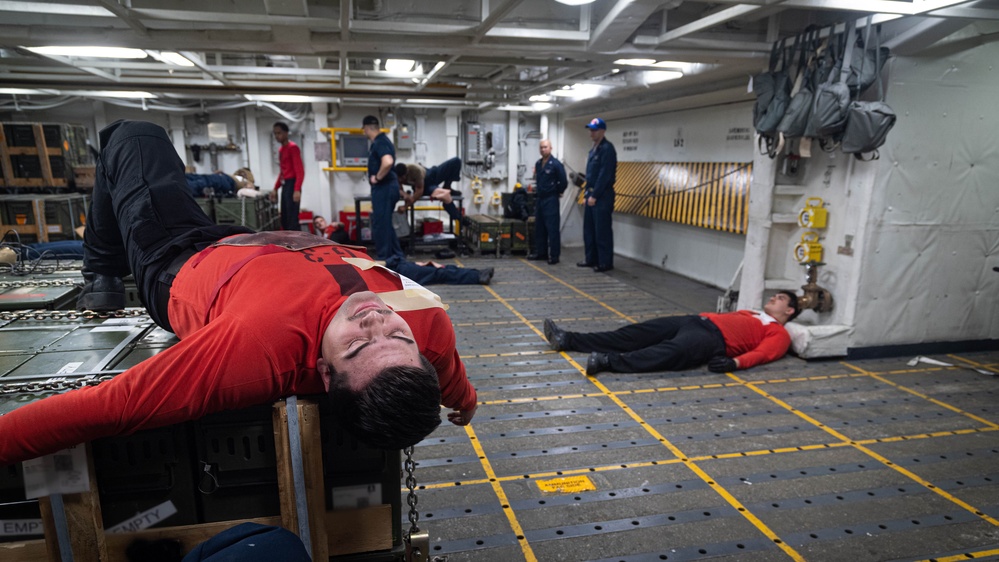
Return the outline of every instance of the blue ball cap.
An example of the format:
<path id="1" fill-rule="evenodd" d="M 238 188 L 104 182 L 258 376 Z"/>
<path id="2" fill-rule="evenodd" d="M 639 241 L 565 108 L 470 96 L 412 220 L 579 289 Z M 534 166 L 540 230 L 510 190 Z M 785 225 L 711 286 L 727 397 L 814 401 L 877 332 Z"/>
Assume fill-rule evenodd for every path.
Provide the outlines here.
<path id="1" fill-rule="evenodd" d="M 596 130 L 601 129 L 606 130 L 606 124 L 604 120 L 600 118 L 593 118 L 585 127 L 591 130 Z"/>

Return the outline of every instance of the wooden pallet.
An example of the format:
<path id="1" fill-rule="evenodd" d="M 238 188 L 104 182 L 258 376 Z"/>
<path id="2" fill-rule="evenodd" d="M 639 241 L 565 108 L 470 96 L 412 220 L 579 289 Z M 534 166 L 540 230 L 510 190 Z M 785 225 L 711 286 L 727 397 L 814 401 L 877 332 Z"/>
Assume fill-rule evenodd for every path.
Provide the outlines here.
<path id="1" fill-rule="evenodd" d="M 32 128 L 34 133 L 35 147 L 22 147 L 8 146 L 6 135 L 4 127 L 0 125 L 0 167 L 2 171 L 0 178 L 0 187 L 67 187 L 67 181 L 65 177 L 53 177 L 50 157 L 54 156 L 58 157 L 64 155 L 63 146 L 49 147 L 46 144 L 42 123 L 33 123 Z M 11 156 L 30 155 L 39 156 L 42 177 L 20 178 L 14 177 Z"/>
<path id="2" fill-rule="evenodd" d="M 78 194 L 66 195 L 22 195 L 0 195 L 0 236 L 13 231 L 23 238 L 28 238 L 38 242 L 48 242 L 56 240 L 72 240 L 83 236 L 72 231 L 85 224 L 85 214 L 89 206 L 87 196 Z M 22 213 L 10 210 L 10 206 L 19 203 L 27 206 Z M 46 205 L 53 205 L 50 209 L 57 218 L 50 224 Z M 60 205 L 67 205 L 66 209 L 60 209 Z M 64 219 L 67 212 L 69 216 L 68 221 Z"/>

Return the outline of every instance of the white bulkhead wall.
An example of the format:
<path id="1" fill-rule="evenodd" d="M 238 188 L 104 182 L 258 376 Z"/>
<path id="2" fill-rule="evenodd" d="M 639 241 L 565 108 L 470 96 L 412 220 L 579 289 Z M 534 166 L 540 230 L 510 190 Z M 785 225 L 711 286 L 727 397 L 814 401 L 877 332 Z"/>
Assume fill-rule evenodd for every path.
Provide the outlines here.
<path id="1" fill-rule="evenodd" d="M 939 57 L 899 57 L 892 61 L 887 100 L 899 117 L 877 164 L 867 238 L 863 243 L 863 266 L 860 276 L 853 347 L 890 344 L 990 339 L 999 338 L 999 274 L 991 269 L 999 264 L 999 138 L 995 133 L 999 125 L 995 102 L 999 79 L 995 63 L 999 58 L 999 45 L 991 43 Z M 960 40 L 950 42 L 957 51 Z"/>
<path id="2" fill-rule="evenodd" d="M 796 179 L 777 174 L 770 224 L 752 224 L 750 230 L 767 231 L 764 265 L 752 267 L 755 241 L 751 240 L 746 249 L 747 266 L 741 284 L 740 307 L 755 302 L 766 288 L 798 288 L 803 282 L 804 269 L 792 259 L 792 249 L 806 229 L 787 222 L 803 208 L 807 197 L 822 197 L 829 212 L 828 227 L 821 231 L 825 265 L 820 268 L 819 284 L 831 291 L 836 302 L 834 310 L 811 318 L 814 323 L 848 326 L 847 345 L 850 349 L 931 342 L 986 340 L 998 338 L 999 274 L 991 269 L 999 264 L 999 138 L 994 135 L 999 119 L 992 109 L 999 82 L 993 61 L 999 60 L 999 45 L 989 44 L 964 49 L 959 41 L 948 40 L 942 56 L 897 56 L 886 67 L 886 100 L 899 117 L 876 161 L 862 162 L 840 152 L 827 154 L 815 149 Z"/>

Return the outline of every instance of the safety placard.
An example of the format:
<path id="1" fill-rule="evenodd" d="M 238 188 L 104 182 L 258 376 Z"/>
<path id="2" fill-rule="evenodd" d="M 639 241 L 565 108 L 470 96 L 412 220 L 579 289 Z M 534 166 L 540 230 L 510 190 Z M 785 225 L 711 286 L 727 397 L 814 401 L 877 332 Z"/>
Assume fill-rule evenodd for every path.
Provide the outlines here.
<path id="1" fill-rule="evenodd" d="M 90 489 L 89 473 L 84 445 L 77 445 L 67 449 L 45 456 L 22 462 L 26 499 L 33 499 L 54 494 L 65 494 L 86 492 Z"/>
<path id="2" fill-rule="evenodd" d="M 594 491 L 596 488 L 590 479 L 584 475 L 579 476 L 565 477 L 546 480 L 538 480 L 537 485 L 542 492 L 555 493 L 573 493 L 585 491 Z"/>

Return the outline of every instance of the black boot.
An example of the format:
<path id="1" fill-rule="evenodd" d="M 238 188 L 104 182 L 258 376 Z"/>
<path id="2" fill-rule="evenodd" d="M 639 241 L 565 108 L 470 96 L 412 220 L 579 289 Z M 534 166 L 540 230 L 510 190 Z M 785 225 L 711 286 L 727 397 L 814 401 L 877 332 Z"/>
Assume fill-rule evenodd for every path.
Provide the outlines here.
<path id="1" fill-rule="evenodd" d="M 597 373 L 610 370 L 609 359 L 608 355 L 606 353 L 592 352 L 588 358 L 586 366 L 586 374 L 590 376 L 596 375 Z"/>
<path id="2" fill-rule="evenodd" d="M 564 330 L 557 327 L 553 320 L 545 318 L 544 321 L 544 334 L 554 351 L 559 351 L 567 350 L 567 335 Z"/>
<path id="3" fill-rule="evenodd" d="M 490 283 L 494 273 L 494 268 L 489 268 L 479 270 L 479 284 L 486 285 Z"/>
<path id="4" fill-rule="evenodd" d="M 120 278 L 108 275 L 94 274 L 93 279 L 85 284 L 82 291 L 78 297 L 77 310 L 88 310 L 98 312 L 110 312 L 124 309 L 126 300 L 124 284 Z"/>

